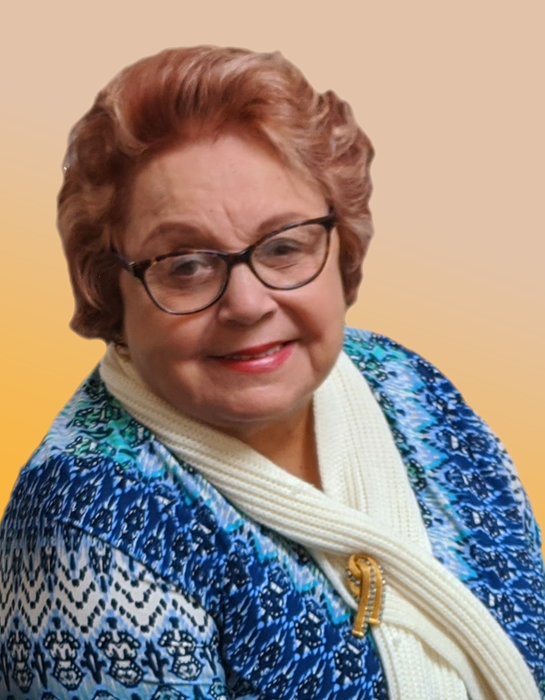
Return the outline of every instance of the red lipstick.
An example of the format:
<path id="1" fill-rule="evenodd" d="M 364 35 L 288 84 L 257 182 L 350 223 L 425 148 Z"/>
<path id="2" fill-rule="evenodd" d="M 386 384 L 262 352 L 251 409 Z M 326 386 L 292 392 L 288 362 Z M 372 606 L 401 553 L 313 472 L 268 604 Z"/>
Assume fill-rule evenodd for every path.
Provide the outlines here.
<path id="1" fill-rule="evenodd" d="M 220 356 L 215 356 L 214 359 L 218 361 L 225 367 L 239 372 L 250 373 L 264 373 L 272 371 L 282 366 L 289 357 L 293 349 L 293 343 L 277 341 L 260 345 L 244 348 L 236 352 Z"/>

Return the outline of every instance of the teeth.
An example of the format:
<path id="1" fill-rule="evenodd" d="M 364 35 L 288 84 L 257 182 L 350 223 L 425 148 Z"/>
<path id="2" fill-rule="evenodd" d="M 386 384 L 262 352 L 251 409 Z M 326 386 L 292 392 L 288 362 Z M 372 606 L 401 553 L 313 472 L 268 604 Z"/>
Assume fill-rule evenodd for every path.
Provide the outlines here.
<path id="1" fill-rule="evenodd" d="M 260 359 L 271 355 L 277 352 L 281 349 L 282 345 L 283 344 L 279 344 L 272 347 L 261 353 L 257 354 L 234 354 L 224 356 L 228 359 L 239 361 L 246 361 L 256 359 Z"/>

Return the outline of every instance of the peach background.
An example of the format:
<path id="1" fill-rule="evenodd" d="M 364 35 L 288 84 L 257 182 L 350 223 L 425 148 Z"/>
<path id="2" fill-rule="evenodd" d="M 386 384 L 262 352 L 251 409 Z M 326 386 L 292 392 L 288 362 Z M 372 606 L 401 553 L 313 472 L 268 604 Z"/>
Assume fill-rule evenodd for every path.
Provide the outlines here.
<path id="1" fill-rule="evenodd" d="M 545 4 L 540 0 L 511 3 L 486 0 L 442 3 L 435 0 L 339 1 L 320 4 L 304 0 L 187 2 L 158 0 L 152 3 L 96 0 L 92 3 L 33 1 L 4 9 L 0 43 L 2 80 L 2 275 L 3 465 L 0 474 L 0 513 L 4 506 L 19 469 L 43 435 L 54 416 L 102 354 L 102 343 L 80 340 L 67 329 L 72 305 L 65 267 L 55 230 L 55 202 L 68 130 L 90 105 L 94 95 L 121 66 L 168 46 L 212 43 L 281 51 L 299 66 L 318 89 L 332 89 L 349 101 L 375 145 L 373 208 L 377 234 L 366 264 L 360 299 L 349 315 L 350 323 L 388 334 L 438 364 L 502 438 L 514 458 L 541 524 L 545 526 L 543 407 L 545 389 L 543 308 L 545 280 L 544 176 L 545 146 L 543 82 Z"/>

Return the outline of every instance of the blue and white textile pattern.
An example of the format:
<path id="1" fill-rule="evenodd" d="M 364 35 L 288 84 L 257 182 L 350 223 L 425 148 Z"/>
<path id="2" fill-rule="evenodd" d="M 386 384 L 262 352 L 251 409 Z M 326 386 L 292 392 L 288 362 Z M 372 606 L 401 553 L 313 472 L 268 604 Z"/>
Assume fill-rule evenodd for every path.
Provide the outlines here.
<path id="1" fill-rule="evenodd" d="M 387 700 L 388 691 L 381 663 L 370 634 L 361 639 L 352 635 L 353 614 L 305 549 L 244 516 L 190 465 L 176 460 L 167 449 L 112 398 L 95 370 L 56 419 L 43 442 L 22 471 L 0 527 L 0 698 L 8 700 L 109 700 L 254 699 Z M 361 331 L 347 330 L 344 349 L 372 388 L 388 422 L 415 493 L 436 558 L 455 574 L 490 610 L 524 656 L 545 698 L 545 581 L 538 528 L 508 455 L 486 425 L 469 409 L 453 386 L 430 363 L 386 338 Z"/>

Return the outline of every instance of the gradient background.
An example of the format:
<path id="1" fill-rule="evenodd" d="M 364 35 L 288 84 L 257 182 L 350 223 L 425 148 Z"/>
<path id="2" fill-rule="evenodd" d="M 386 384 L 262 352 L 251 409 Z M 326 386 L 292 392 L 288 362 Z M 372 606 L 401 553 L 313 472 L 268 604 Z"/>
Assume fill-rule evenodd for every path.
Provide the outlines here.
<path id="1" fill-rule="evenodd" d="M 454 3 L 420 0 L 308 2 L 304 0 L 183 2 L 52 2 L 29 2 L 4 9 L 0 39 L 2 92 L 2 287 L 2 441 L 6 450 L 0 475 L 0 513 L 4 507 L 17 474 L 58 411 L 102 355 L 102 342 L 81 340 L 67 329 L 72 303 L 64 262 L 55 229 L 55 199 L 61 180 L 61 164 L 70 127 L 90 106 L 95 93 L 124 65 L 169 46 L 210 43 L 284 52 L 320 91 L 331 88 L 349 102 L 375 146 L 373 211 L 377 233 L 366 262 L 359 300 L 348 316 L 351 324 L 388 334 L 438 365 L 461 390 L 472 407 L 488 421 L 512 453 L 541 525 L 545 526 L 543 435 L 545 382 L 543 303 L 545 296 L 545 217 L 544 213 L 545 103 L 543 87 L 545 6 L 542 0 L 513 2 L 464 0 Z"/>

